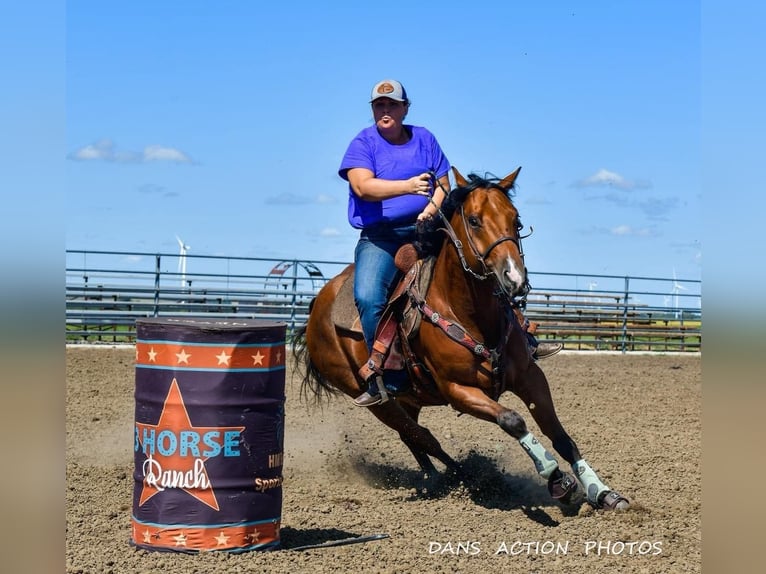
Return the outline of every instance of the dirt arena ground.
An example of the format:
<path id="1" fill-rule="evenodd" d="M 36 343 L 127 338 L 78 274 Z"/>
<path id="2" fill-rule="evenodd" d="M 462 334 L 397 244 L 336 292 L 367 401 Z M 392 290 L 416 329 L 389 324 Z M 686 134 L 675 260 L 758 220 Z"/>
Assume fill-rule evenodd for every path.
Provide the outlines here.
<path id="1" fill-rule="evenodd" d="M 634 506 L 627 512 L 594 511 L 586 504 L 568 510 L 553 502 L 520 446 L 496 426 L 457 414 L 447 407 L 425 409 L 420 419 L 473 477 L 464 484 L 446 476 L 425 492 L 415 461 L 396 436 L 367 412 L 343 397 L 319 409 L 300 401 L 298 380 L 288 368 L 286 384 L 285 447 L 281 550 L 269 552 L 185 554 L 137 550 L 129 544 L 133 485 L 134 355 L 133 347 L 67 348 L 66 457 L 66 572 L 71 573 L 161 573 L 166 574 L 272 572 L 296 573 L 355 572 L 378 573 L 504 572 L 590 574 L 618 573 L 701 573 L 701 360 L 699 356 L 561 354 L 542 363 L 552 388 L 559 416 L 587 459 L 606 483 L 629 498 Z M 363 543 L 308 550 L 290 550 L 300 546 L 381 533 L 389 537 Z M 527 411 L 515 397 L 506 394 L 500 401 L 520 412 L 540 439 L 541 435 Z"/>

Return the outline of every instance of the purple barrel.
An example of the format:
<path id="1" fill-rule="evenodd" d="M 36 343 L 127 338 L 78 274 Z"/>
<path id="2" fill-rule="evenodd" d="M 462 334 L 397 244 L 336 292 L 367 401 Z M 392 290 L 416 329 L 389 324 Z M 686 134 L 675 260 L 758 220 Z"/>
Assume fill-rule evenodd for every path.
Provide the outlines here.
<path id="1" fill-rule="evenodd" d="M 156 318 L 137 320 L 134 447 L 135 462 L 131 544 L 144 549 L 182 552 L 271 550 L 279 547 L 282 499 L 284 427 L 286 326 L 282 323 L 256 320 L 224 320 Z"/>

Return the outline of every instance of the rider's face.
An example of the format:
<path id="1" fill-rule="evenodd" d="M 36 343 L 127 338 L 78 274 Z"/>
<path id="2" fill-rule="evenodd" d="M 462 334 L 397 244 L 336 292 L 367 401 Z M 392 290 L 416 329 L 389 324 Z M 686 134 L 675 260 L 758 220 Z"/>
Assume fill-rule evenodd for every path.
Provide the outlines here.
<path id="1" fill-rule="evenodd" d="M 380 129 L 389 129 L 401 126 L 403 121 L 407 114 L 408 106 L 405 102 L 401 102 L 387 98 L 379 98 L 371 103 L 375 123 Z"/>

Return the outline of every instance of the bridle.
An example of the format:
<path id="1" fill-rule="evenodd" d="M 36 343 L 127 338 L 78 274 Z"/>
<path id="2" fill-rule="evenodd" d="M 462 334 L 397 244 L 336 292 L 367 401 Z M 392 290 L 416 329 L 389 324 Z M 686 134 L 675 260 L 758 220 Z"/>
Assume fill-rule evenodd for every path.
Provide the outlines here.
<path id="1" fill-rule="evenodd" d="M 463 203 L 458 207 L 468 243 L 474 257 L 481 264 L 481 272 L 475 271 L 467 262 L 463 249 L 463 243 L 457 236 L 450 222 L 440 207 L 436 209 L 444 226 L 439 228 L 449 237 L 450 241 L 456 250 L 463 270 L 475 278 L 482 281 L 495 276 L 494 272 L 486 265 L 486 259 L 494 248 L 507 241 L 514 243 L 518 249 L 520 257 L 525 269 L 524 260 L 524 255 L 521 240 L 530 236 L 534 230 L 530 226 L 530 232 L 523 236 L 518 234 L 524 226 L 519 223 L 517 229 L 517 237 L 505 235 L 492 242 L 484 251 L 480 252 L 475 243 L 465 215 Z M 502 283 L 498 281 L 498 288 L 512 304 L 516 296 L 511 296 L 506 290 Z M 520 296 L 522 300 L 530 290 L 528 279 L 526 279 Z M 440 186 L 446 197 L 450 194 L 432 172 L 433 180 Z"/>

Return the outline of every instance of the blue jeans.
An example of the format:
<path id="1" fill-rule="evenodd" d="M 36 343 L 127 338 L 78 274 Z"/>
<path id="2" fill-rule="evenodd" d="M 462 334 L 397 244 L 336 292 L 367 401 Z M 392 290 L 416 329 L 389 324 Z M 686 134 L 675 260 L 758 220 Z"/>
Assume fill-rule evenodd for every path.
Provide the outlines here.
<path id="1" fill-rule="evenodd" d="M 407 225 L 385 224 L 362 230 L 354 254 L 355 270 L 354 295 L 359 314 L 364 337 L 370 353 L 374 342 L 376 328 L 399 274 L 394 262 L 395 255 L 400 246 L 415 240 L 415 224 Z"/>

